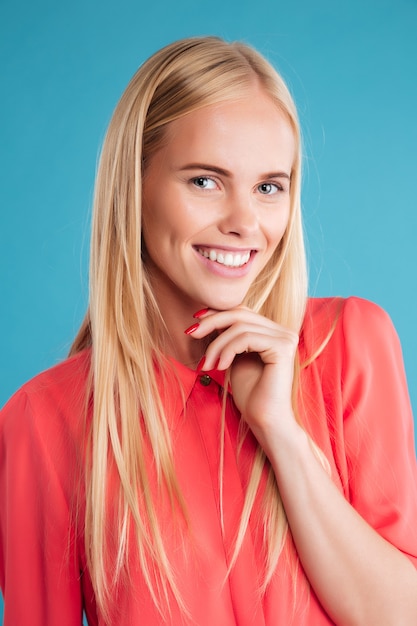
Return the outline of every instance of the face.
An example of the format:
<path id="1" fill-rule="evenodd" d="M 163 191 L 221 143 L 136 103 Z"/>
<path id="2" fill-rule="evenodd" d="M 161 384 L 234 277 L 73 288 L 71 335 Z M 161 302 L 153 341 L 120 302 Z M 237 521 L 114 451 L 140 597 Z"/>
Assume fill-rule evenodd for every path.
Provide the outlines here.
<path id="1" fill-rule="evenodd" d="M 229 309 L 241 304 L 250 286 L 265 266 L 281 240 L 288 224 L 290 205 L 290 178 L 295 152 L 295 142 L 292 130 L 286 118 L 263 92 L 256 88 L 242 99 L 205 107 L 170 123 L 164 146 L 152 156 L 145 172 L 143 192 L 143 235 L 147 253 L 146 258 L 158 302 L 162 312 L 178 308 L 191 313 L 205 306 L 219 310 Z"/>

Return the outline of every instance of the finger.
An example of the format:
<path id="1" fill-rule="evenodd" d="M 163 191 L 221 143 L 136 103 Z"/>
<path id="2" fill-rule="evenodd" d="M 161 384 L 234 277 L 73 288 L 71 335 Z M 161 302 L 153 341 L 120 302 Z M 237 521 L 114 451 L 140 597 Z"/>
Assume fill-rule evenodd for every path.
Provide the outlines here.
<path id="1" fill-rule="evenodd" d="M 242 322 L 257 324 L 261 324 L 266 328 L 274 329 L 279 327 L 275 322 L 256 313 L 244 307 L 238 307 L 238 308 L 226 311 L 217 311 L 208 309 L 203 311 L 202 315 L 197 317 L 197 322 L 190 326 L 191 332 L 186 334 L 191 334 L 195 338 L 200 339 L 216 331 L 220 332 L 229 327 L 237 323 Z"/>
<path id="2" fill-rule="evenodd" d="M 224 332 L 212 341 L 206 352 L 205 370 L 216 367 L 221 370 L 226 369 L 232 364 L 236 356 L 245 353 L 258 353 L 264 364 L 278 364 L 286 360 L 292 364 L 297 347 L 298 339 L 294 333 L 266 329 L 262 327 L 235 325 Z"/>
<path id="3" fill-rule="evenodd" d="M 201 319 L 203 318 L 211 313 L 215 312 L 215 311 L 206 307 L 197 311 L 193 314 L 193 318 L 197 319 Z"/>
<path id="4" fill-rule="evenodd" d="M 245 351 L 256 351 L 252 344 L 252 337 L 261 336 L 268 338 L 268 341 L 273 342 L 281 338 L 287 340 L 295 345 L 298 343 L 298 335 L 292 331 L 275 324 L 266 324 L 266 319 L 257 315 L 253 321 L 248 321 L 236 322 L 226 329 L 213 340 L 209 347 L 213 350 L 215 348 L 220 351 L 226 344 L 232 341 L 236 338 L 240 337 L 245 344 Z M 200 333 L 206 332 L 203 329 L 199 329 Z"/>

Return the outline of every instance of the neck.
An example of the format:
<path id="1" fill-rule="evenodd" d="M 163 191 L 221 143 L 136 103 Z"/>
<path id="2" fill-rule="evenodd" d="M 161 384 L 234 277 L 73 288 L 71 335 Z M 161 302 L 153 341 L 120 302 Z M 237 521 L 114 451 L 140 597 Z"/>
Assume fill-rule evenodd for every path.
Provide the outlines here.
<path id="1" fill-rule="evenodd" d="M 165 324 L 163 350 L 166 355 L 171 357 L 185 365 L 191 368 L 195 368 L 204 354 L 210 339 L 205 338 L 201 340 L 195 339 L 184 332 L 187 328 L 197 321 L 192 315 L 198 310 L 204 308 L 204 303 L 184 302 L 181 299 L 172 297 L 168 298 L 161 297 L 161 293 L 154 293 Z"/>

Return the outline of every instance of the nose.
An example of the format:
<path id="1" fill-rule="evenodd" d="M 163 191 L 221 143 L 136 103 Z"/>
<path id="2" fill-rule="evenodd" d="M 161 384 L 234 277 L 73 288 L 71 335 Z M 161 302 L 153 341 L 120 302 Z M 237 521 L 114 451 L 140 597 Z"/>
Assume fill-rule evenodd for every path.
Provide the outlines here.
<path id="1" fill-rule="evenodd" d="M 251 195 L 246 193 L 232 193 L 224 202 L 222 209 L 222 215 L 219 224 L 219 229 L 223 234 L 232 235 L 243 238 L 251 236 L 257 231 L 259 223 L 258 220 L 258 214 Z"/>

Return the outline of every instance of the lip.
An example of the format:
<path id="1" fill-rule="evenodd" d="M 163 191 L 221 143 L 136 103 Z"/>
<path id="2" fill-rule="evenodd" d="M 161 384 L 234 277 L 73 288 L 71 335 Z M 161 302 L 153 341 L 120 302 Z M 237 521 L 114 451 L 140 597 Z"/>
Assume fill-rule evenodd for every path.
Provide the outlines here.
<path id="1" fill-rule="evenodd" d="M 192 246 L 195 250 L 200 249 L 210 250 L 212 249 L 221 251 L 230 252 L 236 254 L 243 254 L 249 252 L 256 252 L 256 249 L 248 247 L 243 248 L 233 247 L 231 246 L 217 245 L 197 244 Z"/>
<path id="2" fill-rule="evenodd" d="M 250 270 L 255 256 L 258 250 L 249 248 L 239 248 L 228 246 L 222 246 L 194 245 L 193 249 L 201 263 L 212 273 L 218 276 L 229 278 L 237 278 L 246 276 Z M 244 265 L 237 267 L 224 265 L 208 258 L 201 254 L 200 250 L 215 250 L 220 252 L 244 255 L 249 253 L 249 260 Z"/>

